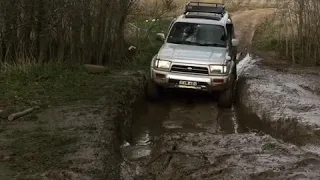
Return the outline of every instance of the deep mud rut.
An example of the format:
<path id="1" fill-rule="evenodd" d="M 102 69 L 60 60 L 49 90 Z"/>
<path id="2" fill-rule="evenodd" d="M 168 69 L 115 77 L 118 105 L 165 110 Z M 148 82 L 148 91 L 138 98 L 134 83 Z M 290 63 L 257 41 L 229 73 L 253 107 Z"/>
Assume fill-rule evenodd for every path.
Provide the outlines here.
<path id="1" fill-rule="evenodd" d="M 254 123 L 256 121 L 250 117 L 240 116 L 241 112 L 237 107 L 227 110 L 217 109 L 216 102 L 211 98 L 204 95 L 175 92 L 169 92 L 161 102 L 155 103 L 146 103 L 141 105 L 133 116 L 132 137 L 131 142 L 124 142 L 121 148 L 123 159 L 121 170 L 122 180 L 139 179 L 143 180 L 152 179 L 166 180 L 185 179 L 279 179 L 320 179 L 320 157 L 295 145 L 287 143 L 263 133 L 260 129 L 251 130 L 246 122 Z M 249 47 L 256 26 L 267 15 L 273 12 L 272 8 L 233 13 L 233 18 L 236 25 L 237 35 L 243 44 L 241 48 L 245 52 Z M 246 67 L 242 64 L 239 68 Z"/>

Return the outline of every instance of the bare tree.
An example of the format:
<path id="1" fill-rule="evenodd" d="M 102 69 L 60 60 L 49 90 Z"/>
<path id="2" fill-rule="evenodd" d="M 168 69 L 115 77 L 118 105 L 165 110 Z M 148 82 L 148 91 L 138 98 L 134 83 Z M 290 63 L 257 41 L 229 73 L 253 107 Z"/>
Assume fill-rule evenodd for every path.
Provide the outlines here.
<path id="1" fill-rule="evenodd" d="M 287 57 L 291 58 L 293 64 L 297 63 L 307 65 L 320 65 L 320 61 L 319 57 L 320 51 L 320 43 L 319 45 L 320 35 L 318 30 L 320 27 L 320 0 L 291 0 L 283 3 L 283 7 L 281 9 L 281 22 L 283 25 L 280 30 L 283 37 L 284 36 L 285 41 L 280 41 L 282 49 Z"/>
<path id="2" fill-rule="evenodd" d="M 0 62 L 16 62 L 20 60 L 28 59 L 36 62 L 59 61 L 71 63 L 93 63 L 100 64 L 121 62 L 124 53 L 122 53 L 124 37 L 124 26 L 126 19 L 135 0 L 33 0 L 0 0 L 0 42 L 1 46 L 0 51 Z"/>

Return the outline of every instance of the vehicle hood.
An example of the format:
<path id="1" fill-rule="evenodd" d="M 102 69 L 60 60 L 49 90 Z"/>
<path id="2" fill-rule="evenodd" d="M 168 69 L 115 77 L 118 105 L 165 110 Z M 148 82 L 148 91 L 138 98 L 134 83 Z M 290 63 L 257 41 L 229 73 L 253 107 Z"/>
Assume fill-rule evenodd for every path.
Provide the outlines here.
<path id="1" fill-rule="evenodd" d="M 169 60 L 175 62 L 193 63 L 202 64 L 223 64 L 225 61 L 227 52 L 227 48 L 221 47 L 209 47 L 201 46 L 185 45 L 175 44 L 165 43 L 161 48 L 158 53 L 158 58 L 160 59 Z"/>

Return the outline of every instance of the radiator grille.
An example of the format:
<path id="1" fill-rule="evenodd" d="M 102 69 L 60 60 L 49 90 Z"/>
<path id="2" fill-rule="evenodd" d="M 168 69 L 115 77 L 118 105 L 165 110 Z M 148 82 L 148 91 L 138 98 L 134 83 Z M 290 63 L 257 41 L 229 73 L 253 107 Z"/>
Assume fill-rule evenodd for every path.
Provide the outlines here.
<path id="1" fill-rule="evenodd" d="M 210 74 L 208 72 L 208 68 L 204 67 L 189 66 L 181 65 L 174 65 L 171 67 L 171 71 L 174 72 L 182 72 L 187 73 L 202 74 L 206 75 Z"/>

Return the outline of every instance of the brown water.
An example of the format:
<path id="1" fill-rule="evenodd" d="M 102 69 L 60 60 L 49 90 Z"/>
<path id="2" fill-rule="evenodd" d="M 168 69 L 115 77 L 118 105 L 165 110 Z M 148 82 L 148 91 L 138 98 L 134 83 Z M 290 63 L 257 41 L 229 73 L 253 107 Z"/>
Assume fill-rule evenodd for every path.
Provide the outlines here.
<path id="1" fill-rule="evenodd" d="M 214 97 L 211 97 L 205 94 L 176 91 L 171 91 L 166 94 L 163 100 L 153 103 L 146 103 L 140 106 L 138 112 L 134 115 L 133 126 L 133 144 L 139 144 L 140 140 L 140 137 L 148 137 L 152 139 L 157 137 L 165 133 L 176 133 L 180 132 L 191 133 L 207 132 L 215 134 L 227 134 L 247 132 L 247 129 L 239 124 L 239 120 L 237 118 L 235 107 L 228 109 L 222 109 L 218 108 Z"/>

